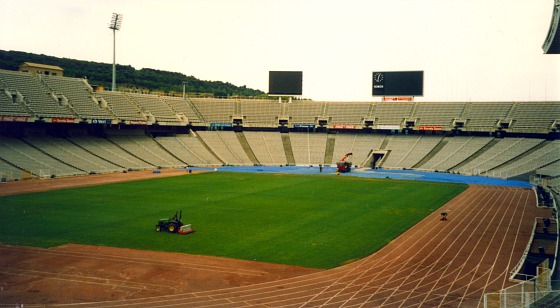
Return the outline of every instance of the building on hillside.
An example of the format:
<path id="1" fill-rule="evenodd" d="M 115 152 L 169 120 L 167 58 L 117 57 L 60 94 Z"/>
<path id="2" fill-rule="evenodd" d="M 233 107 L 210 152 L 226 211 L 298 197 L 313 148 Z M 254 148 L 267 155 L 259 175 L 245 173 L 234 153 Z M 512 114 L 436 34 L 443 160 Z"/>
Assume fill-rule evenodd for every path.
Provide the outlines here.
<path id="1" fill-rule="evenodd" d="M 46 75 L 59 76 L 63 76 L 63 70 L 61 67 L 57 66 L 48 65 L 29 62 L 25 62 L 19 66 L 19 71 L 24 72 L 30 72 L 34 75 L 41 74 Z"/>

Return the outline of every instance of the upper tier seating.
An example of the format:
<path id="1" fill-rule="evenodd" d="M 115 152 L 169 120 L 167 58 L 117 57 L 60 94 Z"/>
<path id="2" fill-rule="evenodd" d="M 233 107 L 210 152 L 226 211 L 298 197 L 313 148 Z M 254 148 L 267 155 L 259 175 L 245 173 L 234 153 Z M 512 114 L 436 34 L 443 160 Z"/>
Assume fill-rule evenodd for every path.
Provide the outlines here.
<path id="1" fill-rule="evenodd" d="M 268 100 L 252 100 L 246 99 L 244 100 L 240 100 L 241 113 L 239 114 L 243 116 L 243 125 L 247 127 L 278 127 L 278 118 L 282 112 L 282 105 L 276 101 Z"/>
<path id="2" fill-rule="evenodd" d="M 101 92 L 96 92 L 95 95 L 96 97 L 101 98 L 106 101 L 109 108 L 119 119 L 126 121 L 147 121 L 146 117 L 141 111 L 140 107 L 132 101 L 124 93 L 118 92 L 103 91 Z"/>
<path id="3" fill-rule="evenodd" d="M 368 112 L 370 109 L 371 103 L 357 102 L 334 102 L 330 103 L 326 103 L 326 111 L 325 116 L 329 118 L 329 122 L 333 124 L 346 124 L 357 125 L 362 124 L 363 120 L 369 116 Z"/>
<path id="4" fill-rule="evenodd" d="M 235 113 L 235 100 L 231 99 L 198 98 L 189 98 L 195 108 L 202 117 L 203 123 L 232 123 L 232 117 Z"/>
<path id="5" fill-rule="evenodd" d="M 291 124 L 317 124 L 317 118 L 322 115 L 322 109 L 324 104 L 310 101 L 311 102 L 304 101 L 300 102 L 298 101 L 291 104 L 287 104 L 285 114 L 285 116 L 289 118 Z"/>
<path id="6" fill-rule="evenodd" d="M 156 122 L 166 123 L 170 123 L 179 124 L 180 122 L 175 111 L 171 108 L 167 102 L 156 95 L 152 95 L 131 93 L 124 94 L 129 97 L 133 101 L 140 107 L 144 114 L 152 114 L 155 118 Z"/>
<path id="7" fill-rule="evenodd" d="M 114 117 L 107 108 L 102 107 L 94 96 L 91 88 L 86 80 L 82 79 L 56 76 L 48 76 L 38 75 L 38 78 L 44 82 L 55 94 L 62 94 L 68 101 L 78 115 L 83 118 L 94 119 L 112 119 Z"/>
<path id="8" fill-rule="evenodd" d="M 14 95 L 19 92 L 22 96 L 23 102 L 33 114 L 39 117 L 50 118 L 57 118 L 61 117 L 68 118 L 76 118 L 75 113 L 66 105 L 62 105 L 53 92 L 46 87 L 38 78 L 28 73 L 0 70 L 0 81 L 6 86 L 8 91 Z"/>
<path id="9" fill-rule="evenodd" d="M 377 104 L 374 112 L 374 116 L 376 120 L 375 124 L 380 125 L 402 125 L 405 119 L 412 117 L 412 111 L 415 103 L 408 103 L 410 102 L 402 103 L 392 102 L 388 103 L 382 102 Z"/>
<path id="10" fill-rule="evenodd" d="M 467 119 L 466 126 L 470 131 L 491 131 L 495 130 L 499 120 L 502 119 L 506 119 L 509 113 L 513 107 L 513 103 L 507 102 L 488 103 L 486 102 L 474 102 L 469 104 L 463 118 Z"/>
<path id="11" fill-rule="evenodd" d="M 516 103 L 513 109 L 512 118 L 514 121 L 512 125 L 512 130 L 519 132 L 545 132 L 549 130 L 553 122 L 560 119 L 560 105 L 552 102 L 524 102 L 520 103 Z"/>

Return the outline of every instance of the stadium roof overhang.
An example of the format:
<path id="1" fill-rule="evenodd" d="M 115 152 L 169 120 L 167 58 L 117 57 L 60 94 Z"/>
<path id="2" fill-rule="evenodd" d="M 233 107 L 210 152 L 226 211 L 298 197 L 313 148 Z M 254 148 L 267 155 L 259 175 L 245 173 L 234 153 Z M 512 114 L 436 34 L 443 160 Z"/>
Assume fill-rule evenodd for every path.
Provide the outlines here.
<path id="1" fill-rule="evenodd" d="M 555 0 L 554 2 L 553 13 L 549 31 L 544 43 L 542 47 L 545 54 L 560 54 L 560 32 L 558 28 L 560 20 L 560 0 Z"/>

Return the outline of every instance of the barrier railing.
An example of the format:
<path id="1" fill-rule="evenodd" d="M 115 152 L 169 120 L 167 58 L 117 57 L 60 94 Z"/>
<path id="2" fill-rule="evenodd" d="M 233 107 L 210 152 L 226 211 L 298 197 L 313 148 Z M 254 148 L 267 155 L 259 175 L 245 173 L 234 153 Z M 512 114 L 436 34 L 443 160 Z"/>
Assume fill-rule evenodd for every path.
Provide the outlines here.
<path id="1" fill-rule="evenodd" d="M 548 259 L 537 266 L 537 276 L 513 286 L 503 289 L 497 292 L 487 293 L 484 296 L 484 308 L 499 308 L 522 307 L 530 307 L 530 305 L 542 299 L 552 292 L 551 269 L 550 271 Z"/>

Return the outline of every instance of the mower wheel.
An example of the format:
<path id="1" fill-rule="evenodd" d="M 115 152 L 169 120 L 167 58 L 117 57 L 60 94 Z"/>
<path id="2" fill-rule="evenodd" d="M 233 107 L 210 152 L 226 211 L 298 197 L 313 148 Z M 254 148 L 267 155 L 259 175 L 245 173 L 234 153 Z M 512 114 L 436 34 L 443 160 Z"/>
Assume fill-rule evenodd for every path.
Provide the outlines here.
<path id="1" fill-rule="evenodd" d="M 155 230 L 158 232 L 161 232 L 161 226 L 159 225 L 157 225 Z"/>
<path id="2" fill-rule="evenodd" d="M 171 233 L 175 233 L 177 230 L 177 226 L 174 224 L 169 224 L 168 227 L 168 231 Z"/>

